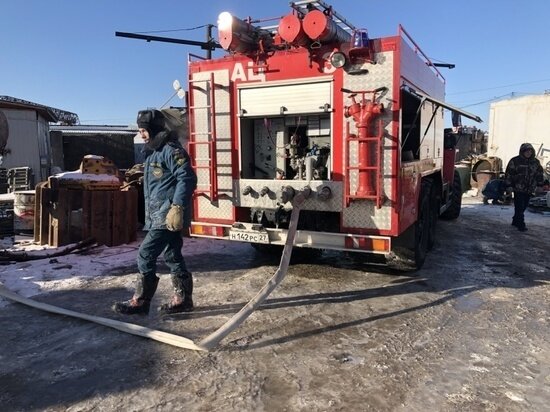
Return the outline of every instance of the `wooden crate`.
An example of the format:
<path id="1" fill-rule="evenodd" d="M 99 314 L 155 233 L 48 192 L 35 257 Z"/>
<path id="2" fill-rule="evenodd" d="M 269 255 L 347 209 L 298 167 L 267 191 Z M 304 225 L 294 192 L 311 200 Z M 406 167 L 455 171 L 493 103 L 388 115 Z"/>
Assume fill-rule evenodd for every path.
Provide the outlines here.
<path id="1" fill-rule="evenodd" d="M 93 237 L 100 244 L 114 246 L 135 241 L 137 232 L 137 209 L 138 195 L 136 190 L 132 188 L 128 190 L 91 190 L 57 187 L 53 188 L 47 183 L 41 183 L 36 188 L 34 240 L 43 245 L 60 246 L 76 242 Z"/>

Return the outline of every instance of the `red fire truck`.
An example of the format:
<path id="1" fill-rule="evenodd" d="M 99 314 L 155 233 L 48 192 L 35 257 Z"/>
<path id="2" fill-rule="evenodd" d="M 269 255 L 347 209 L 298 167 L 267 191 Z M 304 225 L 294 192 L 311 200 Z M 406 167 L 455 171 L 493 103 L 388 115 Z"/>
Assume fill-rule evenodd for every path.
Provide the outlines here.
<path id="1" fill-rule="evenodd" d="M 259 248 L 285 244 L 293 197 L 302 190 L 310 194 L 302 206 L 294 246 L 366 253 L 419 269 L 435 240 L 436 223 L 439 217 L 453 219 L 459 217 L 462 193 L 460 179 L 454 169 L 455 145 L 451 136 L 444 138 L 444 108 L 481 122 L 480 118 L 444 103 L 445 81 L 439 70 L 400 25 L 396 36 L 370 39 L 367 30 L 356 27 L 323 1 L 297 1 L 290 4 L 291 12 L 280 20 L 277 27 L 259 27 L 251 19 L 243 20 L 223 12 L 218 21 L 219 44 L 229 53 L 220 58 L 206 59 L 191 55 L 189 63 L 188 105 L 190 125 L 189 149 L 198 177 L 198 186 L 194 199 L 191 235 L 249 242 Z"/>

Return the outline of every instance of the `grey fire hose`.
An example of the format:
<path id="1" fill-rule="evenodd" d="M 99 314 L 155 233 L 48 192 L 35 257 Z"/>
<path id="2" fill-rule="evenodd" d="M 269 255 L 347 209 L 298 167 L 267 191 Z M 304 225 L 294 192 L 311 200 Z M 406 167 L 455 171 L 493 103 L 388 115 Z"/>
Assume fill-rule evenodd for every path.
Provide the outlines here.
<path id="1" fill-rule="evenodd" d="M 131 334 L 147 338 L 182 348 L 200 351 L 207 351 L 216 347 L 220 341 L 242 324 L 265 300 L 282 281 L 287 273 L 297 228 L 298 220 L 301 206 L 310 193 L 309 188 L 297 193 L 292 200 L 293 208 L 286 240 L 279 267 L 273 276 L 259 292 L 236 314 L 218 329 L 196 344 L 190 339 L 177 335 L 168 333 L 129 323 L 101 317 L 89 315 L 39 302 L 21 296 L 7 289 L 0 282 L 0 295 L 12 300 L 44 311 L 78 318 L 106 326 Z"/>
<path id="2" fill-rule="evenodd" d="M 49 304 L 38 302 L 28 298 L 23 297 L 7 289 L 0 283 L 0 295 L 15 301 L 44 311 L 69 316 L 86 320 L 109 327 L 131 334 L 148 338 L 182 348 L 197 350 L 205 350 L 198 346 L 191 340 L 184 337 L 164 332 L 133 324 L 110 319 L 86 314 L 54 306 Z"/>
<path id="3" fill-rule="evenodd" d="M 293 205 L 290 222 L 280 264 L 276 272 L 263 288 L 236 314 L 216 331 L 200 341 L 199 346 L 208 350 L 217 346 L 220 341 L 244 322 L 261 304 L 281 282 L 286 276 L 296 233 L 300 208 L 305 199 L 304 193 L 300 192 L 294 198 L 292 203 Z"/>

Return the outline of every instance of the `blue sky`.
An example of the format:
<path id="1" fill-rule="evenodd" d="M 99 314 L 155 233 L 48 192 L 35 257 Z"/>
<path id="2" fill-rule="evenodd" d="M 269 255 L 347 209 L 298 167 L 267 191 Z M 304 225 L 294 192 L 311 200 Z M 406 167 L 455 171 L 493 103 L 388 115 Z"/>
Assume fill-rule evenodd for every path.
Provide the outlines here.
<path id="1" fill-rule="evenodd" d="M 172 83 L 175 78 L 185 82 L 187 53 L 203 54 L 201 49 L 194 47 L 114 37 L 115 31 L 138 32 L 185 29 L 216 22 L 218 14 L 227 10 L 239 17 L 265 18 L 283 16 L 290 11 L 287 0 L 211 0 L 202 2 L 153 0 L 0 0 L 0 95 L 9 95 L 77 113 L 83 124 L 133 124 L 138 110 L 163 105 L 173 93 Z M 398 24 L 402 24 L 429 57 L 436 61 L 455 63 L 457 68 L 442 70 L 447 82 L 447 101 L 482 117 L 485 122 L 477 127 L 488 129 L 489 101 L 512 95 L 539 94 L 550 88 L 550 3 L 546 0 L 528 0 L 523 2 L 508 0 L 387 0 L 383 1 L 347 0 L 326 0 L 355 26 L 369 29 L 370 37 L 396 35 Z M 161 36 L 185 38 L 202 41 L 206 36 L 203 28 L 154 34 Z M 181 106 L 181 101 L 175 98 L 168 104 Z"/>

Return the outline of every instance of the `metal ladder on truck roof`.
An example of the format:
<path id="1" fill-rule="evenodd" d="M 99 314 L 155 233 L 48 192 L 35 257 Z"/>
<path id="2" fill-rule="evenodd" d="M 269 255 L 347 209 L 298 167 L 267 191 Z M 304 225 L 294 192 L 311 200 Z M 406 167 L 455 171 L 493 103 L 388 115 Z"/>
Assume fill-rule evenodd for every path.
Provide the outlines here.
<path id="1" fill-rule="evenodd" d="M 212 72 L 209 79 L 199 80 L 193 80 L 190 73 L 189 78 L 190 93 L 189 94 L 189 122 L 190 132 L 189 147 L 191 154 L 192 167 L 196 170 L 198 176 L 198 170 L 204 169 L 209 171 L 209 179 L 208 183 L 198 183 L 195 195 L 208 197 L 211 202 L 217 201 L 219 196 L 218 191 L 217 161 L 216 142 L 216 122 L 214 73 Z M 196 110 L 207 110 L 207 116 L 209 120 L 209 127 L 207 132 L 196 132 Z M 195 94 L 201 88 L 206 95 L 207 101 L 205 106 L 195 106 Z M 198 145 L 207 145 L 207 157 L 199 158 L 196 156 L 199 154 Z M 193 85 L 198 83 L 204 83 L 204 88 Z M 205 140 L 197 140 L 201 136 L 206 136 Z"/>

